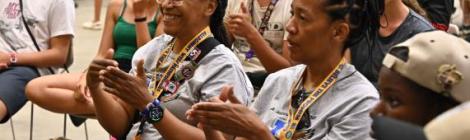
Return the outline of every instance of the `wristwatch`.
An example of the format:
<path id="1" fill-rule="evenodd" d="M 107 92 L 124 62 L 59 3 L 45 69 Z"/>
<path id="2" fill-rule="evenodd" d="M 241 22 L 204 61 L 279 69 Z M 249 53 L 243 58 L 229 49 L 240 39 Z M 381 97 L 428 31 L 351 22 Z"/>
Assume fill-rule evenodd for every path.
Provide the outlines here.
<path id="1" fill-rule="evenodd" d="M 17 54 L 15 53 L 11 53 L 9 54 L 10 58 L 10 64 L 16 64 L 17 62 Z"/>
<path id="2" fill-rule="evenodd" d="M 151 103 L 148 104 L 145 110 L 141 112 L 141 116 L 148 122 L 152 124 L 159 122 L 163 117 L 164 109 L 161 105 L 158 99 L 154 99 Z"/>

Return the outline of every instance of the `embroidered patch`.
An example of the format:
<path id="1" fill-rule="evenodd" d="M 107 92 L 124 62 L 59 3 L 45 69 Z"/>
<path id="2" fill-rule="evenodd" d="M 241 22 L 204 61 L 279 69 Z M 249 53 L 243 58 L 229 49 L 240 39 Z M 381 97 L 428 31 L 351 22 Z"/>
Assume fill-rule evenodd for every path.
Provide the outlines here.
<path id="1" fill-rule="evenodd" d="M 201 54 L 201 50 L 198 49 L 198 48 L 194 48 L 196 49 L 193 49 L 189 55 L 189 56 L 191 59 L 191 60 L 195 61 L 199 56 Z"/>
<path id="2" fill-rule="evenodd" d="M 463 74 L 459 71 L 457 69 L 456 65 L 444 64 L 439 67 L 437 77 L 437 82 L 441 87 L 447 95 L 445 96 L 450 96 L 450 92 L 454 86 L 462 81 L 464 77 L 463 78 Z"/>
<path id="3" fill-rule="evenodd" d="M 165 81 L 164 85 L 163 85 L 165 90 L 174 94 L 178 90 L 179 86 L 179 83 L 177 82 L 169 81 Z"/>

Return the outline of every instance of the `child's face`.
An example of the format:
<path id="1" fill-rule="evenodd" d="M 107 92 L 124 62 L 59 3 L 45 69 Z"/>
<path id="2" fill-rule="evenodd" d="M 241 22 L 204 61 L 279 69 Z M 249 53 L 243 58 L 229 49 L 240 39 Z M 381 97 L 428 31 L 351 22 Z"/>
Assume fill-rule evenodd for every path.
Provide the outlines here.
<path id="1" fill-rule="evenodd" d="M 417 87 L 417 84 L 416 84 L 395 72 L 385 67 L 382 67 L 379 78 L 380 100 L 379 104 L 375 108 L 371 113 L 372 116 L 381 115 L 405 121 L 418 125 L 423 126 L 433 118 L 440 113 L 436 108 L 440 103 L 435 101 L 434 99 L 430 99 L 431 95 L 423 90 L 419 89 L 423 87 Z"/>

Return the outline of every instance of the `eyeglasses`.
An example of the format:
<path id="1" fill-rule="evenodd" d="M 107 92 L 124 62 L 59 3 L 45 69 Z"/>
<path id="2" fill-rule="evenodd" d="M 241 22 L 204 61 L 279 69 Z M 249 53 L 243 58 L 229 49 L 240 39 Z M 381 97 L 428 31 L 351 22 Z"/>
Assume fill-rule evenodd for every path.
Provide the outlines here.
<path id="1" fill-rule="evenodd" d="M 183 5 L 183 2 L 185 1 L 181 0 L 156 0 L 158 4 L 163 4 L 167 2 L 168 2 L 168 4 L 175 6 L 179 6 Z"/>

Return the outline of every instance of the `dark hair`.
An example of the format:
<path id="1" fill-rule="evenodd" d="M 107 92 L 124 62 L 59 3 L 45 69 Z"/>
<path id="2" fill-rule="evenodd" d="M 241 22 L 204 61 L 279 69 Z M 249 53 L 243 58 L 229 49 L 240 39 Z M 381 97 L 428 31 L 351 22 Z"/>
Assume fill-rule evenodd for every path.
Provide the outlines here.
<path id="1" fill-rule="evenodd" d="M 325 4 L 326 10 L 329 16 L 332 21 L 339 20 L 344 20 L 348 21 L 351 29 L 347 40 L 345 44 L 345 48 L 355 45 L 360 42 L 363 38 L 370 39 L 377 34 L 380 27 L 380 17 L 383 13 L 384 5 L 384 0 L 325 0 Z"/>
<path id="2" fill-rule="evenodd" d="M 230 46 L 229 39 L 227 35 L 227 32 L 225 28 L 223 20 L 225 15 L 225 11 L 227 6 L 227 0 L 217 0 L 217 7 L 213 14 L 210 18 L 210 28 L 215 38 L 216 39 L 222 44 L 223 44 L 228 47 Z"/>

